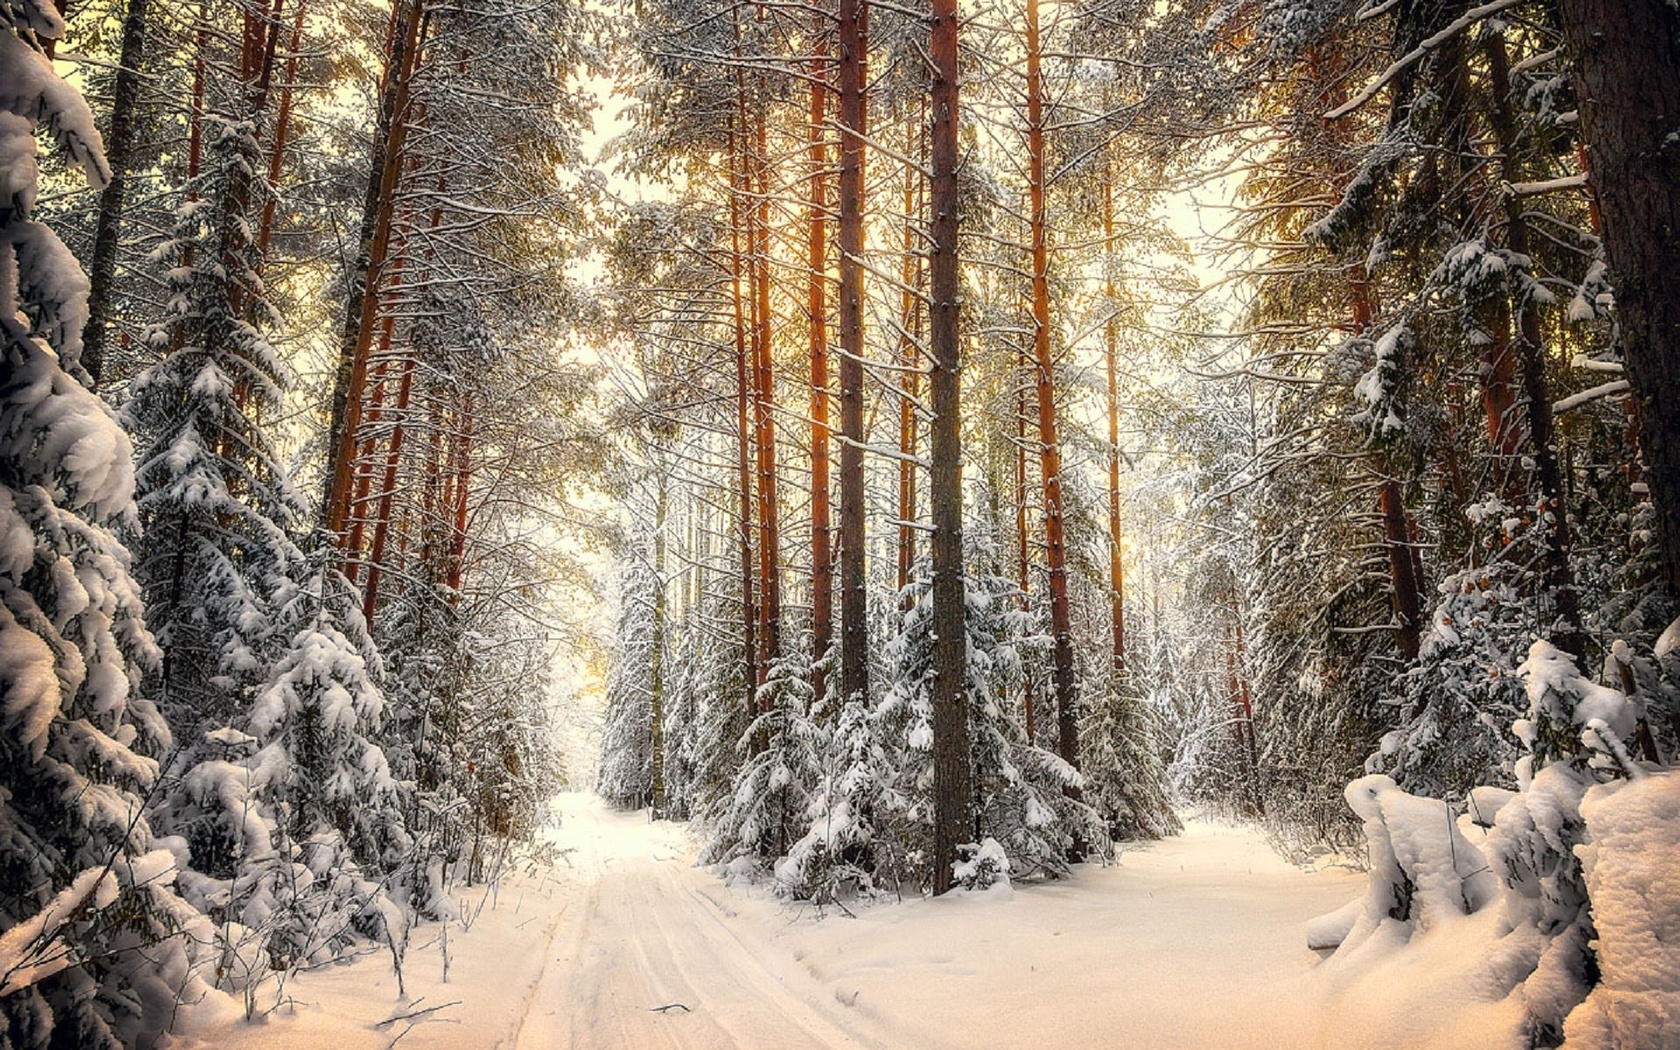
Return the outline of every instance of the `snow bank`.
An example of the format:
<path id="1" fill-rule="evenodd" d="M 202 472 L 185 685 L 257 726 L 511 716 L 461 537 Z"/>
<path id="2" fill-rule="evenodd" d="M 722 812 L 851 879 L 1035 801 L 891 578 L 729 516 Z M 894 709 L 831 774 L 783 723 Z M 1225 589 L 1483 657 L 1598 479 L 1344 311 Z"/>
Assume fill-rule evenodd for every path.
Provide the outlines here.
<path id="1" fill-rule="evenodd" d="M 1592 904 L 1601 981 L 1565 1022 L 1567 1050 L 1661 1050 L 1680 1046 L 1680 773 L 1668 772 L 1637 780 L 1614 782 L 1589 789 L 1581 804 L 1589 841 L 1577 848 Z"/>
<path id="2" fill-rule="evenodd" d="M 1423 931 L 1459 916 L 1475 913 L 1497 897 L 1497 886 L 1484 854 L 1464 838 L 1449 807 L 1443 802 L 1413 796 L 1398 788 L 1388 776 L 1377 774 L 1354 780 L 1344 792 L 1349 805 L 1365 824 L 1371 869 L 1365 898 L 1357 916 L 1345 909 L 1313 923 L 1308 936 L 1314 947 L 1358 947 L 1387 923 L 1401 927 L 1393 932 L 1403 940 L 1414 930 Z M 1342 938 L 1334 936 L 1343 925 Z"/>

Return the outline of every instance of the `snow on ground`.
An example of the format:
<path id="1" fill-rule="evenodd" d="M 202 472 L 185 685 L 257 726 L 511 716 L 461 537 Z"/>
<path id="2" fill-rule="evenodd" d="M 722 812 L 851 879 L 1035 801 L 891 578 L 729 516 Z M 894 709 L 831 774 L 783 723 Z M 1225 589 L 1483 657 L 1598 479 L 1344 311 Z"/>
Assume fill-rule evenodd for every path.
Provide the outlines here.
<path id="1" fill-rule="evenodd" d="M 865 906 L 848 915 L 783 905 L 758 888 L 731 887 L 693 864 L 695 849 L 684 828 L 610 811 L 590 796 L 560 797 L 561 826 L 548 834 L 570 853 L 570 866 L 509 874 L 496 893 L 463 892 L 467 911 L 483 906 L 470 930 L 448 926 L 449 980 L 443 981 L 443 926 L 417 928 L 405 966 L 408 999 L 399 999 L 388 955 L 375 954 L 291 980 L 284 993 L 298 1003 L 248 1025 L 234 1006 L 205 1004 L 187 1011 L 174 1046 L 182 1050 L 300 1050 L 319 1047 L 502 1048 L 509 1050 L 895 1048 L 1125 1047 L 1129 1050 L 1477 1050 L 1509 1044 L 1515 1017 L 1507 1005 L 1482 1002 L 1462 978 L 1477 963 L 1458 948 L 1475 940 L 1442 934 L 1380 964 L 1320 959 L 1304 946 L 1305 921 L 1360 896 L 1364 877 L 1343 871 L 1305 872 L 1280 860 L 1253 831 L 1195 822 L 1177 839 L 1129 849 L 1113 868 L 1086 867 L 1070 882 L 1015 887 L 1013 892 Z"/>

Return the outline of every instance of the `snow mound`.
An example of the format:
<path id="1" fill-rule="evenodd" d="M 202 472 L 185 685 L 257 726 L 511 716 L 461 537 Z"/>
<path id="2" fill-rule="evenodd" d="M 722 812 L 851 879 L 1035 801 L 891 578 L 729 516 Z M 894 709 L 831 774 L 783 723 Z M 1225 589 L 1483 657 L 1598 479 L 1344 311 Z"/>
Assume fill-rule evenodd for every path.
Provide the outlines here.
<path id="1" fill-rule="evenodd" d="M 1602 981 L 1564 1022 L 1567 1050 L 1656 1050 L 1680 1046 L 1680 773 L 1669 772 L 1635 780 L 1613 782 L 1589 789 L 1581 804 L 1589 841 L 1577 847 L 1592 905 Z"/>
<path id="2" fill-rule="evenodd" d="M 1498 886 L 1483 853 L 1463 836 L 1447 803 L 1407 794 L 1385 775 L 1375 774 L 1351 782 L 1344 793 L 1349 805 L 1365 824 L 1371 869 L 1366 896 L 1356 916 L 1348 907 L 1309 924 L 1309 941 L 1316 947 L 1357 947 L 1389 923 L 1406 928 L 1394 931 L 1402 937 L 1478 911 L 1497 897 Z"/>

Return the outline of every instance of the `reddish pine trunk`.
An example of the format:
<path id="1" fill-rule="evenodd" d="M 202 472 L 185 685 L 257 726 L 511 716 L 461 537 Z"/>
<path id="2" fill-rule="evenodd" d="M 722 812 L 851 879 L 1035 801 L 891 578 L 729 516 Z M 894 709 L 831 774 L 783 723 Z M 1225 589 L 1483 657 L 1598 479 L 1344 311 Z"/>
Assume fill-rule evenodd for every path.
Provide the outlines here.
<path id="1" fill-rule="evenodd" d="M 777 495 L 772 326 L 769 247 L 770 199 L 767 129 L 767 89 L 762 73 L 759 78 L 759 101 L 755 111 L 752 165 L 756 215 L 750 230 L 755 394 L 755 432 L 754 447 L 758 478 L 760 587 L 758 683 L 763 685 L 780 650 L 780 576 L 778 499 Z M 760 23 L 766 18 L 762 4 L 757 11 Z"/>
<path id="2" fill-rule="evenodd" d="M 378 121 L 353 288 L 347 308 L 335 378 L 328 446 L 329 464 L 323 519 L 327 529 L 342 538 L 348 519 L 354 458 L 366 392 L 366 379 L 379 302 L 379 289 L 385 273 L 392 231 L 395 200 L 402 172 L 412 77 L 417 65 L 425 20 L 418 0 L 398 0 L 391 27 L 389 53 Z"/>
<path id="3" fill-rule="evenodd" d="M 1399 482 L 1392 477 L 1388 457 L 1380 452 L 1373 455 L 1373 468 L 1380 478 L 1378 494 L 1379 514 L 1389 561 L 1391 592 L 1396 618 L 1396 641 L 1407 661 L 1416 659 L 1420 651 L 1422 612 L 1421 581 Z M 1375 319 L 1375 305 L 1369 282 L 1354 279 L 1351 283 L 1353 333 L 1359 335 L 1368 331 Z"/>
<path id="4" fill-rule="evenodd" d="M 452 605 L 459 603 L 464 564 L 471 480 L 472 476 L 471 453 L 475 422 L 473 393 L 469 391 L 464 395 L 460 416 L 460 431 L 458 435 L 455 455 L 453 523 L 446 581 L 450 591 L 449 601 Z"/>
<path id="5" fill-rule="evenodd" d="M 1014 504 L 1017 545 L 1017 576 L 1022 610 L 1031 610 L 1031 558 L 1029 538 L 1026 438 L 1027 388 L 1024 381 L 1018 392 L 1014 411 L 1016 424 L 1014 436 L 1015 500 Z M 1025 679 L 1023 689 L 1024 720 L 1027 739 L 1036 744 L 1038 737 L 1035 689 L 1032 677 L 1028 675 Z"/>
<path id="6" fill-rule="evenodd" d="M 1111 652 L 1112 670 L 1117 682 L 1126 668 L 1126 639 L 1124 609 L 1124 574 L 1122 552 L 1119 429 L 1118 358 L 1118 324 L 1115 315 L 1116 289 L 1111 272 L 1104 280 L 1110 315 L 1105 323 L 1105 343 L 1109 456 L 1108 474 L 1109 530 L 1109 556 L 1112 642 Z M 1104 188 L 1104 233 L 1106 246 L 1112 253 L 1115 237 L 1112 176 L 1111 170 Z"/>
<path id="7" fill-rule="evenodd" d="M 904 214 L 902 273 L 899 360 L 903 393 L 899 400 L 899 446 L 906 457 L 913 457 L 917 451 L 918 440 L 917 399 L 920 395 L 920 357 L 917 347 L 921 298 L 918 293 L 921 269 L 916 240 L 916 228 L 921 212 L 921 179 L 915 167 L 906 164 L 903 198 Z M 904 458 L 898 464 L 898 516 L 901 523 L 899 529 L 897 586 L 901 592 L 908 586 L 916 555 L 916 530 L 911 523 L 915 521 L 917 498 L 917 465 L 911 458 Z M 922 155 L 924 144 L 918 132 L 907 136 L 906 154 L 912 158 Z"/>
<path id="8" fill-rule="evenodd" d="M 1227 683 L 1232 705 L 1236 742 L 1247 766 L 1246 792 L 1249 805 L 1255 815 L 1263 815 L 1265 806 L 1259 778 L 1258 744 L 1253 712 L 1251 689 L 1246 669 L 1245 643 L 1240 606 L 1234 589 L 1228 597 L 1232 621 L 1231 644 L 1227 651 Z"/>
<path id="9" fill-rule="evenodd" d="M 1027 0 L 1026 17 L 1029 221 L 1031 242 L 1033 324 L 1041 468 L 1044 497 L 1046 552 L 1054 654 L 1054 682 L 1057 710 L 1057 751 L 1062 759 L 1077 768 L 1079 763 L 1077 715 L 1078 703 L 1066 566 L 1065 513 L 1051 343 L 1048 274 L 1048 226 L 1045 205 L 1045 146 L 1038 0 Z"/>
<path id="10" fill-rule="evenodd" d="M 820 703 L 826 694 L 826 675 L 823 662 L 832 640 L 833 586 L 833 561 L 830 546 L 830 535 L 828 306 L 826 301 L 827 251 L 826 118 L 826 47 L 820 17 L 813 47 L 810 93 L 810 181 L 807 304 L 811 377 L 811 502 L 813 673 L 813 701 Z"/>
<path id="11" fill-rule="evenodd" d="M 367 506 L 370 496 L 378 429 L 382 420 L 384 399 L 389 362 L 382 358 L 373 386 L 368 413 L 367 434 L 359 444 L 354 469 L 356 481 L 351 507 L 350 528 L 342 546 L 345 555 L 344 570 L 347 579 L 353 584 L 358 582 L 361 568 L 363 539 L 367 518 Z M 388 350 L 390 329 L 387 324 L 383 338 L 383 349 Z"/>
<path id="12" fill-rule="evenodd" d="M 405 424 L 411 396 L 416 363 L 412 355 L 404 354 L 394 413 L 395 421 L 387 451 L 368 563 L 368 570 L 363 599 L 364 618 L 371 629 L 376 611 L 385 549 L 391 522 L 397 477 L 405 440 Z"/>
<path id="13" fill-rule="evenodd" d="M 742 196 L 745 161 L 739 139 L 745 124 L 745 90 L 738 74 L 736 124 L 730 135 L 731 295 L 733 313 L 737 391 L 737 457 L 739 500 L 739 541 L 744 661 L 745 717 L 749 724 L 756 716 L 757 655 L 755 621 L 756 611 L 752 546 L 753 510 L 752 434 L 750 420 L 753 384 L 748 347 L 747 319 L 742 282 L 745 267 L 742 246 Z"/>
<path id="14" fill-rule="evenodd" d="M 296 85 L 301 37 L 307 3 L 299 2 L 289 40 L 286 65 L 277 108 L 274 137 L 270 152 L 269 179 L 271 185 L 277 185 L 283 170 L 285 155 L 289 139 L 294 90 Z M 265 202 L 257 237 L 259 256 L 266 257 L 276 216 L 278 197 L 271 193 Z"/>

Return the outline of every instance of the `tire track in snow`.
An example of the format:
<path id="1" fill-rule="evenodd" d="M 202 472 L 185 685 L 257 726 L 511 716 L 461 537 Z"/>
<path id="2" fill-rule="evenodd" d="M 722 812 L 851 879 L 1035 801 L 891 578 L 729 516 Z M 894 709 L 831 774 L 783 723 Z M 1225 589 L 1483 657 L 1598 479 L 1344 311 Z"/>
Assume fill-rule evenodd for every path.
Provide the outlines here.
<path id="1" fill-rule="evenodd" d="M 585 864 L 592 875 L 568 921 L 558 927 L 546 947 L 547 959 L 508 1044 L 518 1050 L 644 1050 L 872 1050 L 890 1045 L 868 1031 L 870 1021 L 833 1002 L 834 990 L 779 956 L 771 946 L 750 942 L 719 912 L 717 903 L 691 884 L 698 875 L 655 839 L 670 829 L 658 826 L 602 828 L 612 816 L 586 810 L 572 814 L 588 853 Z M 655 1009 L 673 1003 L 685 1004 L 690 1011 Z"/>

